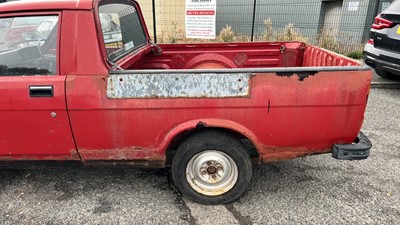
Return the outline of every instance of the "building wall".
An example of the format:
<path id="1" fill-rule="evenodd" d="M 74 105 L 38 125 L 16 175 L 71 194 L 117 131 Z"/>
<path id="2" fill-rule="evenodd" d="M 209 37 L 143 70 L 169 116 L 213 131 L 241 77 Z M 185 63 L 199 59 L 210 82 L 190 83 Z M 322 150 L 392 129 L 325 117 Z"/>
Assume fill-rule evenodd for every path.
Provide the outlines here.
<path id="1" fill-rule="evenodd" d="M 261 33 L 265 30 L 264 21 L 266 19 L 271 18 L 272 22 L 272 26 L 276 29 L 280 29 L 284 28 L 287 24 L 293 24 L 295 28 L 299 29 L 299 32 L 309 39 L 312 39 L 317 36 L 318 30 L 318 23 L 320 18 L 321 10 L 321 0 L 305 0 L 301 1 L 285 0 L 274 1 L 268 0 L 257 0 L 257 10 L 256 21 L 257 25 L 256 32 Z"/>
<path id="2" fill-rule="evenodd" d="M 340 28 L 340 38 L 341 42 L 351 45 L 363 43 L 367 40 L 363 40 L 364 32 L 365 29 L 370 29 L 371 25 L 370 23 L 367 27 L 366 22 L 369 9 L 373 10 L 373 5 L 371 5 L 369 1 L 363 0 L 343 0 L 343 11 L 341 23 Z M 357 2 L 359 5 L 357 11 L 352 11 L 351 8 L 356 9 L 349 4 Z"/>
<path id="3" fill-rule="evenodd" d="M 249 35 L 251 34 L 252 27 L 253 13 L 253 8 L 254 0 L 217 0 L 216 28 L 217 36 L 219 31 L 220 31 L 227 26 L 231 26 L 234 32 L 237 33 Z"/>

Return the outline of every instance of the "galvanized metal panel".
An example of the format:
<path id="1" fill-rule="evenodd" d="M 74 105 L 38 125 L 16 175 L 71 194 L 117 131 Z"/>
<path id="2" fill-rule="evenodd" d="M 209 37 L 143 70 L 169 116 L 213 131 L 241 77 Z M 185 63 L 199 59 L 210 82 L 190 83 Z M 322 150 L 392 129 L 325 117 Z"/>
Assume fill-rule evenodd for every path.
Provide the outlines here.
<path id="1" fill-rule="evenodd" d="M 231 73 L 227 74 L 205 73 L 200 73 L 198 74 L 124 74 L 112 75 L 108 77 L 107 86 L 107 97 L 120 99 L 131 98 L 215 98 L 238 97 L 244 97 L 249 96 L 250 90 L 250 73 Z"/>

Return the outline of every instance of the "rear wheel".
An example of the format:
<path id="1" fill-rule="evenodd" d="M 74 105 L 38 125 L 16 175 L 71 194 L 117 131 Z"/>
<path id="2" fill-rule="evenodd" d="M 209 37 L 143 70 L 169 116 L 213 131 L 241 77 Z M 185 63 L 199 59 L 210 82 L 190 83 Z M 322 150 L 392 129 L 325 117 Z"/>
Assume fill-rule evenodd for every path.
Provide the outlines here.
<path id="1" fill-rule="evenodd" d="M 193 201 L 204 204 L 222 204 L 230 202 L 238 198 L 247 188 L 250 182 L 252 171 L 252 164 L 248 153 L 241 143 L 237 139 L 230 135 L 222 132 L 214 131 L 208 131 L 195 134 L 183 142 L 179 147 L 174 157 L 171 171 L 173 180 L 178 189 L 186 196 Z"/>

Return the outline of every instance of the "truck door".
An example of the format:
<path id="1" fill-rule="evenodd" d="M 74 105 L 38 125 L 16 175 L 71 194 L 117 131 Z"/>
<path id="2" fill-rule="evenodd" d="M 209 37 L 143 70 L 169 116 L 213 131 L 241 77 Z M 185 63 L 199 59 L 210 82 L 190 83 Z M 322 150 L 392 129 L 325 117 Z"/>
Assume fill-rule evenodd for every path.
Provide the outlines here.
<path id="1" fill-rule="evenodd" d="M 0 24 L 9 24 L 0 35 L 0 73 L 0 161 L 9 160 L 61 160 L 76 159 L 77 155 L 66 108 L 65 91 L 65 84 L 66 76 L 58 74 L 59 61 L 58 56 L 59 27 L 58 22 L 60 13 L 51 13 L 47 12 L 42 15 L 37 14 L 32 15 L 20 14 L 16 16 L 0 17 Z"/>

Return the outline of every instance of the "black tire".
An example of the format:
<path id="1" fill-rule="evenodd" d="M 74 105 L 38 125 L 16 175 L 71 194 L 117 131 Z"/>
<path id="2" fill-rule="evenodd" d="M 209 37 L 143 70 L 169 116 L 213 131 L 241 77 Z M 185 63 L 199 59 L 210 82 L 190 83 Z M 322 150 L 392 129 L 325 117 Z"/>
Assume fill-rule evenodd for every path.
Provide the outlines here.
<path id="1" fill-rule="evenodd" d="M 210 205 L 221 204 L 225 204 L 233 201 L 240 197 L 247 188 L 250 183 L 252 172 L 252 164 L 249 154 L 239 140 L 232 136 L 226 133 L 218 131 L 204 131 L 195 134 L 186 139 L 179 147 L 173 159 L 171 171 L 171 175 L 175 185 L 186 197 L 198 203 Z M 225 182 L 206 183 L 206 185 L 226 185 L 229 183 L 229 187 L 218 189 L 219 191 L 212 190 L 208 192 L 201 193 L 191 186 L 201 184 L 200 180 L 188 182 L 188 176 L 186 171 L 196 167 L 187 165 L 192 162 L 199 162 L 210 154 L 225 157 L 231 159 L 225 169 L 224 167 L 227 163 L 218 164 L 223 160 L 211 160 L 207 161 L 207 169 L 201 168 L 202 172 L 197 171 L 199 176 L 206 176 L 210 179 L 215 179 L 214 173 L 218 175 L 218 180 L 221 176 Z M 238 177 L 228 182 L 224 178 L 228 177 Z M 219 176 L 220 172 L 225 175 Z M 211 168 L 211 173 L 208 172 Z M 234 169 L 236 165 L 237 170 Z M 231 171 L 230 173 L 225 171 Z"/>
<path id="2" fill-rule="evenodd" d="M 399 76 L 396 76 L 389 72 L 383 71 L 384 70 L 375 69 L 376 74 L 383 78 L 388 79 L 394 80 L 398 80 L 399 78 Z"/>

